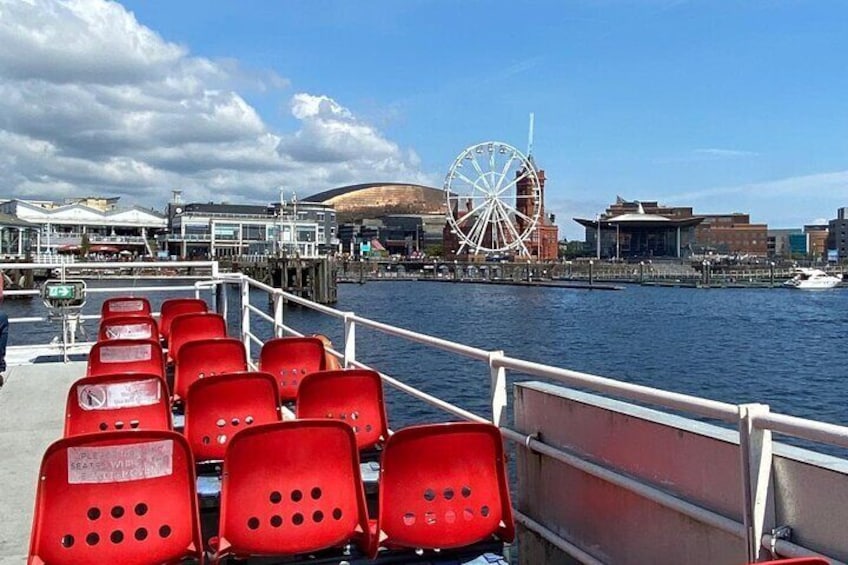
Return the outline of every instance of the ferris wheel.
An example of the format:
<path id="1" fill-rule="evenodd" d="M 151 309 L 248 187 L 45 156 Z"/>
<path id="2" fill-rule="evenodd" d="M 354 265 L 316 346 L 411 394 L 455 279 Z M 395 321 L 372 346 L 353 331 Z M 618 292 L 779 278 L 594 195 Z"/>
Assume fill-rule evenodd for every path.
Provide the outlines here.
<path id="1" fill-rule="evenodd" d="M 526 243 L 538 224 L 541 212 L 541 191 L 539 178 L 533 162 L 514 147 L 506 143 L 490 141 L 470 146 L 460 153 L 452 165 L 445 179 L 444 187 L 447 203 L 447 221 L 460 242 L 459 253 L 464 251 L 487 254 L 515 251 L 524 256 L 530 256 Z"/>

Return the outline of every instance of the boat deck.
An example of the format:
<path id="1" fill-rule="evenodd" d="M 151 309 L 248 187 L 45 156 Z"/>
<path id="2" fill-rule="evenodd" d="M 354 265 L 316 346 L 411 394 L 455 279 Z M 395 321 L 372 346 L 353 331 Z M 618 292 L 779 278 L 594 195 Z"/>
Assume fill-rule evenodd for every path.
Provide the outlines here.
<path id="1" fill-rule="evenodd" d="M 3 461 L 0 467 L 0 554 L 0 565 L 18 565 L 26 562 L 38 472 L 41 460 L 48 445 L 62 437 L 64 406 L 70 385 L 85 374 L 86 362 L 75 362 L 10 366 L 5 375 L 7 381 L 0 391 L 0 443 L 3 447 Z"/>

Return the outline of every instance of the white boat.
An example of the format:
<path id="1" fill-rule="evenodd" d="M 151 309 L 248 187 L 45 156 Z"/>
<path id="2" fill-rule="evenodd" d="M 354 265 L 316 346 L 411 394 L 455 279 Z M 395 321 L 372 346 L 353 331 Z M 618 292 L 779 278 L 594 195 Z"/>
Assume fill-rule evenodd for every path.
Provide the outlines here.
<path id="1" fill-rule="evenodd" d="M 842 280 L 842 275 L 831 275 L 819 269 L 807 268 L 796 268 L 794 276 L 785 283 L 788 287 L 804 290 L 812 290 L 831 289 L 841 284 Z"/>

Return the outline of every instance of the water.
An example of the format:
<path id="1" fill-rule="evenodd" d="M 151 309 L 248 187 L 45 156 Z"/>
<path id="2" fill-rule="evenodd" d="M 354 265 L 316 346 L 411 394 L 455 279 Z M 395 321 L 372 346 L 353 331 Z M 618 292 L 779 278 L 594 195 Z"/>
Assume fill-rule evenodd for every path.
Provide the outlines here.
<path id="1" fill-rule="evenodd" d="M 354 311 L 362 316 L 486 349 L 501 349 L 512 356 L 731 403 L 762 402 L 771 405 L 773 411 L 848 425 L 847 349 L 844 342 L 848 327 L 848 289 L 804 293 L 782 289 L 693 289 L 629 286 L 621 292 L 590 291 L 426 282 L 381 282 L 340 286 L 338 309 Z M 446 353 L 424 355 L 424 348 L 359 327 L 356 357 L 429 392 L 485 415 L 489 378 L 486 365 Z M 337 344 L 341 342 L 341 321 L 319 319 L 312 313 L 296 308 L 286 312 L 287 324 L 329 334 Z M 403 424 L 437 419 L 438 411 L 422 408 L 402 413 Z M 400 400 L 394 395 L 389 408 L 399 409 Z M 509 374 L 510 381 L 528 379 L 525 375 Z"/>
<path id="2" fill-rule="evenodd" d="M 630 286 L 617 292 L 399 281 L 340 286 L 337 309 L 485 349 L 501 349 L 512 356 L 731 403 L 762 402 L 770 404 L 773 411 L 848 425 L 847 348 L 843 345 L 848 328 L 848 290 L 802 292 L 779 289 L 685 289 Z M 410 384 L 481 415 L 487 415 L 489 373 L 486 364 L 443 352 L 438 352 L 363 328 L 357 327 L 357 358 Z M 391 389 L 387 393 L 390 422 L 395 427 L 421 422 L 446 420 L 446 414 Z M 286 323 L 304 332 L 318 332 L 328 334 L 339 347 L 342 342 L 342 321 L 291 305 L 285 312 Z M 47 341 L 57 333 L 55 327 L 36 324 L 14 324 L 10 334 L 10 345 Z M 3 306 L 10 317 L 43 315 L 40 300 L 7 300 Z M 255 333 L 265 338 L 272 336 L 269 324 L 254 314 L 250 321 Z M 236 334 L 239 322 L 234 289 L 230 291 L 230 322 Z M 84 313 L 97 313 L 104 295 L 91 295 Z M 148 293 L 155 310 L 168 293 Z M 253 303 L 272 311 L 258 291 Z M 89 283 L 104 286 L 128 286 L 128 281 Z M 510 382 L 529 378 L 510 371 Z M 96 322 L 87 322 L 89 336 L 95 335 Z"/>

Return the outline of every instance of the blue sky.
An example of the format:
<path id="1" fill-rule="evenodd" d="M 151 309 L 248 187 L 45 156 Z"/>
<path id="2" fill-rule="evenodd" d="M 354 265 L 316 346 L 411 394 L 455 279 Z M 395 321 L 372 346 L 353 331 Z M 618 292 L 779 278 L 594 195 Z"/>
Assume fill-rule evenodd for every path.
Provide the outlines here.
<path id="1" fill-rule="evenodd" d="M 345 171 L 358 183 L 371 169 L 375 180 L 427 182 L 439 187 L 452 159 L 468 144 L 495 139 L 526 148 L 529 112 L 536 113 L 534 157 L 547 174 L 547 207 L 556 214 L 563 233 L 570 238 L 583 236 L 572 217 L 594 215 L 617 196 L 691 206 L 703 213 L 742 211 L 773 227 L 792 227 L 836 215 L 836 207 L 848 205 L 848 8 L 844 2 L 760 1 L 615 1 L 547 2 L 349 1 L 231 2 L 140 0 L 120 3 L 164 44 L 180 47 L 179 61 L 205 61 L 218 71 L 202 75 L 206 85 L 234 92 L 250 106 L 257 136 L 266 135 L 281 139 L 286 163 L 297 161 L 302 167 L 280 182 L 308 193 L 346 183 Z M 328 133 L 341 126 L 319 118 L 338 115 L 351 132 L 343 151 L 335 155 Z M 241 196 L 249 200 L 267 200 L 276 188 L 259 186 L 271 176 L 250 177 L 258 188 Z M 367 158 L 356 154 L 356 131 L 381 148 Z M 317 167 L 335 158 L 337 167 L 306 176 L 307 163 Z M 318 96 L 333 104 L 327 114 L 314 108 Z M 221 186 L 237 186 L 237 166 L 232 182 L 220 178 Z M 193 176 L 201 196 L 202 177 Z"/>

